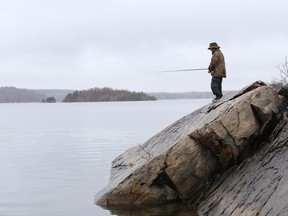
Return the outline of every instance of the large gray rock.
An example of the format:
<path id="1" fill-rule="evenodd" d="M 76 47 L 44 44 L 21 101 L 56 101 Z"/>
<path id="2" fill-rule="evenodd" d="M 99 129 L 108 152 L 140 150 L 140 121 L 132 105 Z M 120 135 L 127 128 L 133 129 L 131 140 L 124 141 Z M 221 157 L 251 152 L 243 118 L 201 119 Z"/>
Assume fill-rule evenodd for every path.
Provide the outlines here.
<path id="1" fill-rule="evenodd" d="M 134 205 L 138 206 L 169 203 L 180 199 L 194 203 L 201 197 L 203 190 L 207 189 L 213 178 L 234 164 L 240 162 L 254 151 L 252 150 L 272 131 L 275 121 L 275 117 L 278 113 L 280 101 L 281 100 L 275 91 L 261 82 L 256 82 L 237 93 L 227 96 L 216 103 L 210 104 L 184 117 L 160 132 L 143 144 L 134 147 L 128 150 L 115 159 L 112 164 L 111 176 L 108 186 L 96 194 L 95 203 L 105 208 L 113 206 L 125 206 Z"/>

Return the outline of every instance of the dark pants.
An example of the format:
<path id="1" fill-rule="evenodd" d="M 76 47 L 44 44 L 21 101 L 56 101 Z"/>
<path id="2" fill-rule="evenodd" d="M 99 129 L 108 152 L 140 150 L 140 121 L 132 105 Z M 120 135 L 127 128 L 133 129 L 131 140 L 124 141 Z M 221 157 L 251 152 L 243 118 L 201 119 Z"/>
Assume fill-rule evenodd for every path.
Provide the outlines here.
<path id="1" fill-rule="evenodd" d="M 222 77 L 212 77 L 211 84 L 211 89 L 213 93 L 216 97 L 218 99 L 222 97 L 223 96 L 222 93 Z"/>

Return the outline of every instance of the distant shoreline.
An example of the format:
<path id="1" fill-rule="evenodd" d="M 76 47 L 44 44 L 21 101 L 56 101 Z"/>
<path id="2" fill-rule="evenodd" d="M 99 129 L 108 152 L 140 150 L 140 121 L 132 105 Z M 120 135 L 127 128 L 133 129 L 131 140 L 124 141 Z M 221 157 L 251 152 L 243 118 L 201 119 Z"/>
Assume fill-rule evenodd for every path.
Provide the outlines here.
<path id="1" fill-rule="evenodd" d="M 67 95 L 72 93 L 76 90 L 62 89 L 22 89 L 14 87 L 0 87 L 0 103 L 29 103 L 36 102 L 34 103 L 40 102 L 44 99 L 50 97 L 54 97 L 56 100 L 56 102 L 62 102 Z M 213 98 L 213 94 L 208 91 L 197 92 L 196 90 L 192 92 L 143 92 L 146 94 L 154 97 L 158 100 L 166 100 L 187 99 L 206 99 Z M 235 91 L 223 91 L 224 95 L 234 92 Z"/>

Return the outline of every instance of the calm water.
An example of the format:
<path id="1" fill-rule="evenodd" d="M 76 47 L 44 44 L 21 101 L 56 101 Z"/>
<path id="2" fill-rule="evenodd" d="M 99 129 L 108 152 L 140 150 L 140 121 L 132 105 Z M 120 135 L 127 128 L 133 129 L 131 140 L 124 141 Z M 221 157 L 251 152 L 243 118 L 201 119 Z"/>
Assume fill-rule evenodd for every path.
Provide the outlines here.
<path id="1" fill-rule="evenodd" d="M 94 194 L 105 186 L 109 180 L 111 163 L 113 159 L 130 147 L 142 143 L 177 119 L 210 102 L 209 98 L 199 100 L 163 100 L 147 102 L 72 103 L 43 104 L 39 103 L 25 104 L 0 104 L 0 216 L 7 216 L 103 216 L 113 214 L 93 204 Z"/>

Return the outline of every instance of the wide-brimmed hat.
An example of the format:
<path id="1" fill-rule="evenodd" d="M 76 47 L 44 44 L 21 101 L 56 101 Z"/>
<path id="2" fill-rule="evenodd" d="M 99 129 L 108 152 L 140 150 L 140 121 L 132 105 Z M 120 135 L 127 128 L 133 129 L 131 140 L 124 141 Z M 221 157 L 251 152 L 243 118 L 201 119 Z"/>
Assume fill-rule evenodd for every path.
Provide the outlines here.
<path id="1" fill-rule="evenodd" d="M 219 46 L 218 45 L 216 42 L 212 42 L 212 44 L 211 42 L 208 49 L 214 49 L 212 48 L 218 49 L 221 47 Z"/>

